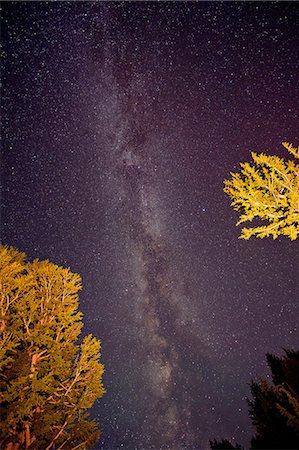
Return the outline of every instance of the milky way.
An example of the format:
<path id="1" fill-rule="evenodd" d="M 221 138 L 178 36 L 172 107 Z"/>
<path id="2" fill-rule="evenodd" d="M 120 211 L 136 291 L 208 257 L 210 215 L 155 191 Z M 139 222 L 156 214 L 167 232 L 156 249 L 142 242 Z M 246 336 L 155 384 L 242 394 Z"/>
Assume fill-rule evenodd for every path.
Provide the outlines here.
<path id="1" fill-rule="evenodd" d="M 140 78 L 137 87 L 133 79 L 120 94 L 116 78 L 109 71 L 102 74 L 104 86 L 109 81 L 111 99 L 107 99 L 108 108 L 112 103 L 118 112 L 117 119 L 113 121 L 113 136 L 106 148 L 109 155 L 106 162 L 106 185 L 110 191 L 108 197 L 113 206 L 114 219 L 120 224 L 128 255 L 124 263 L 131 268 L 127 274 L 127 282 L 130 286 L 131 317 L 132 325 L 138 328 L 137 343 L 131 335 L 132 345 L 140 347 L 135 357 L 139 362 L 138 369 L 141 383 L 145 383 L 146 389 L 144 400 L 146 404 L 142 426 L 143 444 L 150 448 L 192 448 L 198 444 L 199 434 L 195 437 L 190 424 L 191 419 L 190 396 L 185 388 L 183 396 L 182 389 L 191 382 L 183 373 L 181 353 L 188 351 L 185 346 L 190 340 L 194 322 L 182 284 L 184 284 L 184 273 L 178 270 L 167 227 L 164 218 L 168 212 L 158 192 L 162 190 L 161 175 L 158 165 L 161 161 L 155 153 L 155 143 L 152 138 L 159 130 L 152 130 L 146 123 L 140 100 L 145 84 Z M 110 64 L 115 64 L 110 47 L 108 51 Z M 201 352 L 197 350 L 198 358 L 201 359 Z"/>
<path id="2" fill-rule="evenodd" d="M 298 145 L 298 83 L 296 79 L 298 40 L 298 5 L 293 2 L 11 2 L 4 4 L 3 27 L 3 138 L 4 146 L 2 216 L 2 240 L 27 253 L 29 258 L 48 259 L 82 274 L 84 288 L 80 297 L 86 333 L 91 332 L 102 339 L 106 395 L 93 407 L 92 416 L 99 420 L 103 435 L 95 449 L 207 450 L 209 439 L 224 438 L 247 445 L 252 434 L 245 399 L 250 379 L 259 375 L 268 376 L 265 361 L 265 352 L 281 354 L 281 348 L 294 348 L 297 341 L 298 245 L 285 239 L 242 242 L 235 226 L 236 216 L 223 192 L 223 180 L 255 151 L 287 156 L 279 143 L 286 140 Z"/>

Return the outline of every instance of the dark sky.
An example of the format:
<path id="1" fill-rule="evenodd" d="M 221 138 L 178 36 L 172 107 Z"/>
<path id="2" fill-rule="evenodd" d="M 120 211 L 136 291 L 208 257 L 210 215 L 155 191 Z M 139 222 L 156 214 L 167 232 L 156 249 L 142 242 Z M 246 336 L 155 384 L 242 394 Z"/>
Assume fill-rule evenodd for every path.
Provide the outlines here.
<path id="1" fill-rule="evenodd" d="M 93 407 L 93 416 L 99 419 L 103 430 L 102 439 L 95 449 L 207 449 L 209 439 L 224 437 L 247 445 L 252 432 L 245 399 L 250 379 L 259 375 L 266 376 L 265 352 L 282 353 L 282 348 L 294 348 L 298 337 L 298 243 L 284 239 L 238 241 L 237 216 L 223 190 L 223 182 L 241 161 L 250 161 L 252 151 L 289 157 L 281 142 L 299 143 L 298 96 L 298 2 L 3 2 L 2 35 L 4 58 L 2 73 L 3 143 L 2 180 L 2 241 L 27 253 L 29 258 L 48 259 L 82 274 L 84 289 L 80 296 L 86 333 L 91 332 L 102 339 L 107 394 Z"/>

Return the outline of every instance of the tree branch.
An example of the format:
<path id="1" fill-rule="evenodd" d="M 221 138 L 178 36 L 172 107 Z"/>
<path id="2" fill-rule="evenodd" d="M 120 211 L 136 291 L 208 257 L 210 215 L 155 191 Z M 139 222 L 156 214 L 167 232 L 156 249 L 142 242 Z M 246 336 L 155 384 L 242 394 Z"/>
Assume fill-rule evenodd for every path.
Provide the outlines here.
<path id="1" fill-rule="evenodd" d="M 79 444 L 74 447 L 73 447 L 69 450 L 75 450 L 79 448 L 81 446 L 87 443 L 89 441 L 87 440 L 83 441 L 83 442 Z"/>
<path id="2" fill-rule="evenodd" d="M 45 450 L 50 450 L 52 446 L 59 437 L 63 432 L 65 428 L 68 423 L 68 420 L 66 420 L 64 424 L 63 424 L 61 428 L 54 438 L 53 438 L 51 442 Z"/>

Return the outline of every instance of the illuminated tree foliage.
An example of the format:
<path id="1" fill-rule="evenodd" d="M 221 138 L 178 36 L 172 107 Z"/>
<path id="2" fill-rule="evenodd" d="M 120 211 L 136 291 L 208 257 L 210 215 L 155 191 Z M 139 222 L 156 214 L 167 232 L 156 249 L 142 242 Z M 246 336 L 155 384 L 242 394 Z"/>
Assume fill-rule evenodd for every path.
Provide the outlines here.
<path id="1" fill-rule="evenodd" d="M 78 310 L 78 292 L 81 288 L 81 278 L 68 269 L 60 267 L 47 261 L 26 262 L 25 255 L 12 248 L 0 247 L 0 449 L 11 450 L 28 449 L 33 450 L 84 449 L 91 448 L 99 436 L 96 422 L 89 419 L 87 411 L 104 392 L 102 383 L 103 367 L 100 363 L 100 341 L 91 335 L 85 336 L 80 345 L 76 343 L 82 327 L 82 315 Z"/>
<path id="2" fill-rule="evenodd" d="M 261 238 L 272 236 L 274 240 L 280 235 L 284 235 L 293 240 L 297 239 L 299 235 L 299 165 L 291 160 L 286 161 L 276 156 L 270 156 L 262 154 L 251 153 L 255 164 L 241 163 L 241 169 L 240 173 L 231 173 L 232 178 L 224 182 L 225 186 L 224 191 L 233 200 L 231 204 L 235 210 L 243 212 L 237 224 L 238 225 L 245 222 L 251 222 L 257 218 L 268 223 L 260 226 L 253 226 L 249 228 L 243 228 L 240 239 L 248 239 L 253 236 Z M 299 147 L 295 148 L 291 144 L 284 142 L 283 145 L 294 157 L 299 158 Z"/>

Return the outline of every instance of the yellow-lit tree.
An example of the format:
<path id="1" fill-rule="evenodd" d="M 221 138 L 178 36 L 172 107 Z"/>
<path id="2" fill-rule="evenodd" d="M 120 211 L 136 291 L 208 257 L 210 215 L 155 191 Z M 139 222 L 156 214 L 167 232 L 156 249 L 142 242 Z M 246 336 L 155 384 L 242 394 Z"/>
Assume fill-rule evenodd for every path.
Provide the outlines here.
<path id="1" fill-rule="evenodd" d="M 91 448 L 99 436 L 99 432 L 96 422 L 88 418 L 88 410 L 104 392 L 102 381 L 103 367 L 100 363 L 100 341 L 91 335 L 85 336 L 80 345 L 76 343 L 82 327 L 82 315 L 78 310 L 78 292 L 81 288 L 81 278 L 68 269 L 60 267 L 47 261 L 26 262 L 25 255 L 12 248 L 0 247 L 0 447 L 4 450 L 19 450 L 24 449 L 37 450 L 84 449 Z"/>
<path id="2" fill-rule="evenodd" d="M 257 218 L 268 223 L 242 229 L 240 239 L 248 239 L 253 236 L 261 238 L 272 236 L 274 240 L 280 235 L 284 235 L 293 240 L 297 239 L 299 235 L 299 165 L 292 160 L 285 160 L 279 157 L 260 154 L 252 153 L 254 164 L 245 163 L 241 163 L 241 171 L 238 173 L 231 173 L 232 178 L 224 182 L 225 186 L 224 191 L 233 200 L 231 204 L 235 210 L 244 212 L 237 223 L 237 225 L 246 222 L 251 222 Z M 283 145 L 294 157 L 299 158 L 299 147 L 295 148 L 290 144 L 284 141 Z"/>

